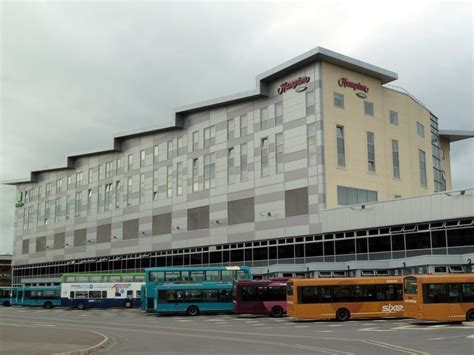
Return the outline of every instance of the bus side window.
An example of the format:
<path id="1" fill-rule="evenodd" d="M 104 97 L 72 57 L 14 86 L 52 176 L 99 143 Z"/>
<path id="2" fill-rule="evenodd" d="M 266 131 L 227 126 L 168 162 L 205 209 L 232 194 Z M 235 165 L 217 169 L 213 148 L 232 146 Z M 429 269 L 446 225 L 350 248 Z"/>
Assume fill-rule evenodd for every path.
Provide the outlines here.
<path id="1" fill-rule="evenodd" d="M 232 281 L 233 279 L 233 271 L 225 270 L 226 271 L 222 271 L 222 281 Z"/>
<path id="2" fill-rule="evenodd" d="M 220 271 L 206 271 L 206 280 L 209 281 L 220 281 L 221 279 L 220 275 Z"/>
<path id="3" fill-rule="evenodd" d="M 323 286 L 319 287 L 320 298 L 320 302 L 323 303 L 331 303 L 332 301 L 331 286 Z"/>
<path id="4" fill-rule="evenodd" d="M 70 299 L 74 299 L 74 294 L 75 296 L 74 292 L 75 291 L 70 291 Z"/>
<path id="5" fill-rule="evenodd" d="M 462 283 L 463 301 L 464 302 L 474 302 L 474 283 L 464 283 L 463 285 Z"/>
<path id="6" fill-rule="evenodd" d="M 18 291 L 18 299 L 20 299 L 20 301 L 23 297 L 23 291 Z"/>
<path id="7" fill-rule="evenodd" d="M 460 284 L 450 284 L 448 285 L 449 293 L 449 302 L 452 303 L 456 303 L 461 301 L 460 292 Z"/>
<path id="8" fill-rule="evenodd" d="M 126 295 L 127 293 L 127 298 L 131 299 L 132 297 L 133 299 L 133 290 L 127 290 L 127 291 Z"/>
<path id="9" fill-rule="evenodd" d="M 107 291 L 102 291 L 102 298 L 105 299 L 107 298 Z"/>
<path id="10" fill-rule="evenodd" d="M 136 298 L 140 298 L 141 296 L 141 290 L 136 290 Z"/>
<path id="11" fill-rule="evenodd" d="M 445 284 L 424 284 L 423 287 L 423 302 L 426 303 L 447 303 L 447 285 Z"/>

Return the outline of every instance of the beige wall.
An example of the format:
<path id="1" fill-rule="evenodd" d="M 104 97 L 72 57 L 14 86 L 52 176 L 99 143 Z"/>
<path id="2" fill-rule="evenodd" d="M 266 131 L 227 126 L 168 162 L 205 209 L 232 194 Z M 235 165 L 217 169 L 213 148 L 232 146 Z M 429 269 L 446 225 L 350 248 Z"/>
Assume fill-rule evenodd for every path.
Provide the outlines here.
<path id="1" fill-rule="evenodd" d="M 393 199 L 396 194 L 404 197 L 427 194 L 434 192 L 432 153 L 430 137 L 430 113 L 406 95 L 382 86 L 379 80 L 323 62 L 322 82 L 323 86 L 323 106 L 327 195 L 327 208 L 337 207 L 337 185 L 377 191 L 379 201 Z M 336 125 L 344 125 L 346 166 L 342 168 L 337 166 Z M 369 87 L 366 99 L 359 98 L 353 89 L 338 86 L 338 80 L 343 76 L 352 81 L 361 83 Z M 368 172 L 367 145 L 367 131 L 373 132 L 375 137 L 375 151 L 376 173 Z M 393 178 L 392 165 L 392 139 L 399 140 L 400 179 Z M 427 187 L 422 187 L 420 183 L 418 149 L 422 149 L 426 156 Z M 333 92 L 344 94 L 344 109 L 335 107 L 333 101 Z M 365 116 L 364 111 L 364 99 L 374 103 L 374 116 Z M 398 112 L 399 123 L 396 127 L 389 122 L 389 110 Z M 425 135 L 423 139 L 417 135 L 417 121 L 424 125 Z"/>

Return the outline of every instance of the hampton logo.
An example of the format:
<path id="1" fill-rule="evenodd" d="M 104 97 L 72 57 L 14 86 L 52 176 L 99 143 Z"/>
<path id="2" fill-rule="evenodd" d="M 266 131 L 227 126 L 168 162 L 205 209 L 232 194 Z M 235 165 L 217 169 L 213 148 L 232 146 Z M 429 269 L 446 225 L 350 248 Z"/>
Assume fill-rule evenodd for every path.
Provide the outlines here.
<path id="1" fill-rule="evenodd" d="M 288 90 L 291 89 L 295 89 L 296 92 L 302 92 L 304 91 L 308 88 L 305 84 L 309 83 L 311 77 L 307 76 L 302 76 L 297 79 L 289 82 L 285 82 L 281 84 L 277 91 L 280 95 L 284 93 Z"/>
<path id="2" fill-rule="evenodd" d="M 384 305 L 382 308 L 382 312 L 385 313 L 390 313 L 401 312 L 404 310 L 404 306 L 402 305 L 397 305 L 387 304 L 389 305 Z"/>
<path id="3" fill-rule="evenodd" d="M 347 87 L 351 88 L 355 91 L 359 91 L 355 94 L 361 98 L 366 98 L 368 93 L 369 89 L 366 85 L 364 85 L 359 82 L 358 83 L 351 81 L 347 78 L 342 77 L 338 81 L 338 85 L 341 87 Z"/>

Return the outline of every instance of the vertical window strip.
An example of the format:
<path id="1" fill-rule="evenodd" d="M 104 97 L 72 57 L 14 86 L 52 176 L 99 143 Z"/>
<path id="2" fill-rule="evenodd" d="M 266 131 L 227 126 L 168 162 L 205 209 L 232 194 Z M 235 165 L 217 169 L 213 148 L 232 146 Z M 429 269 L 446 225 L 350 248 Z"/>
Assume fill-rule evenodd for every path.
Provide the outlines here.
<path id="1" fill-rule="evenodd" d="M 346 164 L 345 159 L 345 141 L 344 132 L 344 128 L 345 127 L 337 125 L 339 126 L 336 126 L 337 136 L 337 160 L 338 166 L 343 167 L 345 167 Z"/>
<path id="2" fill-rule="evenodd" d="M 177 196 L 178 196 L 182 195 L 183 191 L 183 175 L 182 162 L 178 162 L 176 165 L 176 183 L 177 187 L 176 188 L 176 192 Z"/>
<path id="3" fill-rule="evenodd" d="M 270 175 L 269 174 L 269 166 L 268 147 L 268 138 L 262 138 L 261 141 L 261 175 L 262 177 Z"/>
<path id="4" fill-rule="evenodd" d="M 396 178 L 400 178 L 400 171 L 399 156 L 399 152 L 398 141 L 396 140 L 392 140 L 392 157 L 393 177 Z"/>
<path id="5" fill-rule="evenodd" d="M 376 170 L 375 155 L 375 150 L 374 133 L 372 132 L 367 132 L 367 142 L 368 162 L 368 170 L 371 172 L 375 172 Z"/>
<path id="6" fill-rule="evenodd" d="M 240 147 L 240 182 L 244 182 L 248 180 L 248 150 L 247 143 L 243 143 Z"/>
<path id="7" fill-rule="evenodd" d="M 199 161 L 198 158 L 194 158 L 192 161 L 192 176 L 193 192 L 195 192 L 199 191 L 199 164 L 198 166 Z"/>
<path id="8" fill-rule="evenodd" d="M 420 184 L 424 187 L 428 186 L 427 185 L 426 165 L 426 158 L 425 153 L 423 150 L 419 149 L 419 162 L 420 180 Z"/>
<path id="9" fill-rule="evenodd" d="M 276 162 L 276 173 L 282 173 L 284 169 L 284 140 L 283 133 L 277 133 L 275 137 L 275 143 L 276 147 L 275 150 L 276 154 L 275 158 Z"/>
<path id="10" fill-rule="evenodd" d="M 235 177 L 234 172 L 235 168 L 234 163 L 234 147 L 228 149 L 227 166 L 228 166 L 227 170 L 228 178 L 228 182 L 229 184 L 233 184 L 235 181 Z"/>
<path id="11" fill-rule="evenodd" d="M 312 123 L 307 125 L 307 135 L 308 157 L 308 164 L 309 166 L 313 166 L 317 164 L 317 154 L 316 133 L 316 123 Z"/>
<path id="12" fill-rule="evenodd" d="M 172 165 L 168 165 L 167 168 L 167 198 L 171 198 L 172 196 L 172 190 L 173 192 L 172 185 L 173 184 L 172 177 Z"/>

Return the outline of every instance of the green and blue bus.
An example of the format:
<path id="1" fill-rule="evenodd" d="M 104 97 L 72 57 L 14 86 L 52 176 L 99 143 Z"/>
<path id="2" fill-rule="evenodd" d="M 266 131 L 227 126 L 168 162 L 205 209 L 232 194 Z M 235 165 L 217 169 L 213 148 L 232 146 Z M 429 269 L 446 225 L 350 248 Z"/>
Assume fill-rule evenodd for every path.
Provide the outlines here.
<path id="1" fill-rule="evenodd" d="M 82 310 L 89 308 L 107 308 L 114 307 L 125 308 L 140 307 L 141 293 L 141 289 L 144 284 L 144 273 L 100 273 L 82 274 L 63 274 L 61 281 L 61 303 L 63 307 L 76 308 Z"/>
<path id="2" fill-rule="evenodd" d="M 198 283 L 218 283 L 231 284 L 237 280 L 249 280 L 253 279 L 250 267 L 244 266 L 206 266 L 202 267 L 167 267 L 145 268 L 145 288 L 146 312 L 154 312 L 154 305 L 156 297 L 156 287 L 163 284 Z"/>
<path id="3" fill-rule="evenodd" d="M 233 309 L 232 294 L 233 285 L 231 283 L 209 282 L 202 283 L 180 284 L 165 284 L 156 286 L 156 298 L 154 304 L 154 311 L 159 314 L 186 314 L 190 316 L 195 316 L 205 313 L 209 314 L 224 313 L 232 313 Z"/>
<path id="4" fill-rule="evenodd" d="M 33 306 L 42 307 L 46 309 L 50 309 L 54 307 L 61 306 L 61 286 L 21 286 L 17 288 L 16 293 L 16 297 L 12 301 L 12 305 L 29 306 Z"/>
<path id="5" fill-rule="evenodd" d="M 146 284 L 142 284 L 140 290 L 140 309 L 142 310 L 146 310 Z"/>
<path id="6" fill-rule="evenodd" d="M 16 287 L 0 287 L 0 304 L 6 307 L 11 306 L 11 305 L 16 297 Z"/>

